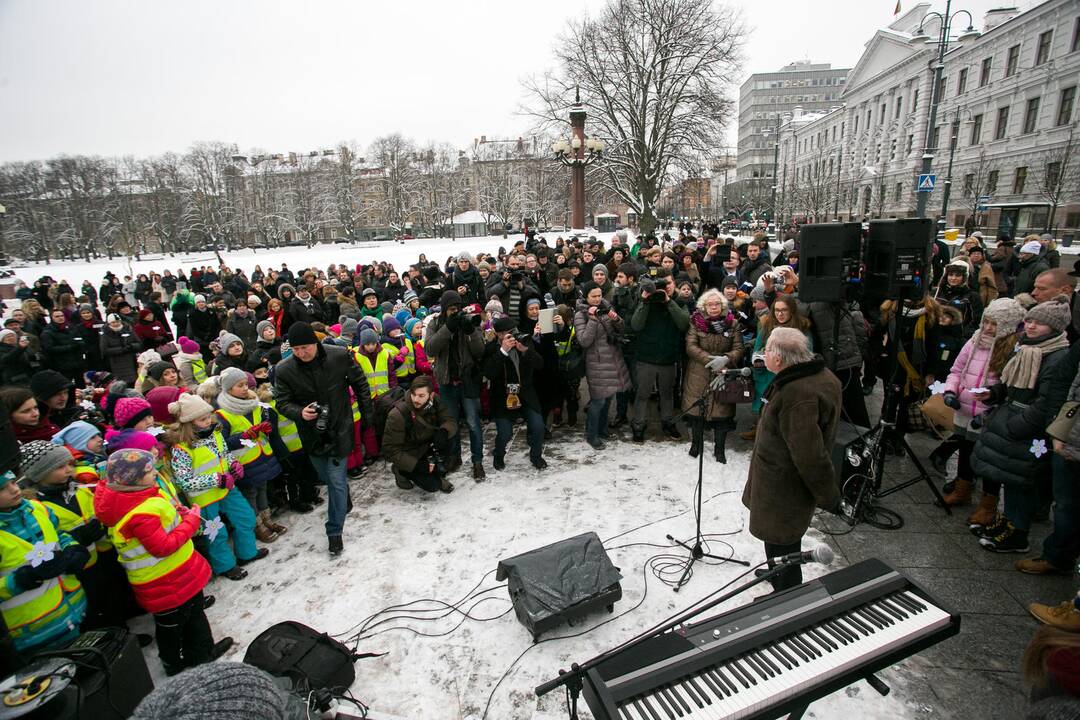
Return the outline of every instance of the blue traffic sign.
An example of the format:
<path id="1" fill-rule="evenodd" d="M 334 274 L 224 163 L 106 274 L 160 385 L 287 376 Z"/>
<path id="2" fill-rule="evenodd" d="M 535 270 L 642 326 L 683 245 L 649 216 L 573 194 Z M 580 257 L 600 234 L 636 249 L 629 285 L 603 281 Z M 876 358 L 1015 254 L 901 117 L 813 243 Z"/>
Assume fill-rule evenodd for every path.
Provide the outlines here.
<path id="1" fill-rule="evenodd" d="M 936 182 L 936 174 L 920 174 L 918 178 L 917 192 L 923 192 L 928 193 L 934 190 Z"/>

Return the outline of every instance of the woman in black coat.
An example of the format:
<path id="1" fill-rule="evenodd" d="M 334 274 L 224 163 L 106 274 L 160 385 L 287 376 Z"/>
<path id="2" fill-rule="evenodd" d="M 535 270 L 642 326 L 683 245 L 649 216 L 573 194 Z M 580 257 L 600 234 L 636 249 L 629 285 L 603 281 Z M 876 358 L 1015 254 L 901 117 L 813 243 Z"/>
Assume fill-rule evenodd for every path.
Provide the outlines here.
<path id="1" fill-rule="evenodd" d="M 491 413 L 497 428 L 493 464 L 495 470 L 505 469 L 505 451 L 512 435 L 514 417 L 523 416 L 527 424 L 531 463 L 538 469 L 544 469 L 548 465 L 542 456 L 545 427 L 535 378 L 543 366 L 543 360 L 525 336 L 527 345 L 518 341 L 513 331 L 513 321 L 509 318 L 500 318 L 494 323 L 498 337 L 485 349 L 484 374 L 490 384 L 489 398 Z"/>
<path id="2" fill-rule="evenodd" d="M 142 346 L 133 330 L 123 322 L 118 314 L 110 314 L 105 328 L 100 339 L 100 344 L 102 357 L 109 365 L 109 370 L 116 378 L 125 382 L 130 386 L 135 383 L 137 376 L 137 367 L 136 356 L 142 350 Z"/>
<path id="3" fill-rule="evenodd" d="M 50 313 L 52 322 L 45 328 L 40 337 L 42 352 L 47 366 L 55 370 L 78 384 L 83 383 L 82 374 L 85 370 L 84 358 L 81 343 L 68 327 L 63 310 L 55 309 Z"/>
<path id="4" fill-rule="evenodd" d="M 6 330 L 0 331 L 0 384 L 7 385 L 18 385 L 29 387 L 30 378 L 40 365 L 39 358 L 35 352 L 30 348 L 29 340 L 12 330 Z"/>
<path id="5" fill-rule="evenodd" d="M 87 370 L 106 370 L 106 365 L 101 354 L 100 341 L 100 336 L 105 324 L 98 312 L 88 305 L 81 307 L 77 316 L 71 320 L 71 333 L 80 346 Z"/>
<path id="6" fill-rule="evenodd" d="M 208 362 L 212 359 L 213 355 L 209 344 L 217 338 L 223 328 L 218 316 L 214 309 L 208 306 L 203 295 L 198 295 L 195 299 L 195 307 L 191 309 L 188 315 L 188 320 L 186 336 L 198 342 L 204 359 Z"/>
<path id="7" fill-rule="evenodd" d="M 1000 382 L 984 392 L 970 394 L 992 408 L 973 451 L 972 466 L 976 476 L 1005 484 L 1005 515 L 980 531 L 980 545 L 993 552 L 1028 552 L 1028 534 L 1037 503 L 1036 479 L 1050 472 L 1051 442 L 1045 431 L 1056 411 L 1048 401 L 1055 379 L 1056 366 L 1068 355 L 1069 344 L 1064 331 L 1071 319 L 1071 312 L 1066 298 L 1060 297 L 1036 306 L 1027 312 L 1016 353 L 1002 369 Z"/>

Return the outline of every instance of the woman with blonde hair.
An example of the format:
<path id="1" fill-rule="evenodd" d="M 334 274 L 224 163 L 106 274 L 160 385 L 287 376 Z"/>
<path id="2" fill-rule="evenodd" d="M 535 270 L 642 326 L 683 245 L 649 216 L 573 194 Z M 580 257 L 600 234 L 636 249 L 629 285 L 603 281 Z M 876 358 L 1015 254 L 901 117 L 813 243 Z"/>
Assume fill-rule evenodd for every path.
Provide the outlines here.
<path id="1" fill-rule="evenodd" d="M 758 322 L 758 330 L 753 349 L 753 370 L 755 393 L 752 409 L 755 415 L 759 415 L 763 404 L 762 400 L 765 391 L 771 383 L 775 375 L 764 366 L 764 350 L 770 334 L 774 329 L 781 327 L 796 329 L 804 333 L 813 348 L 813 343 L 809 319 L 802 316 L 797 303 L 792 297 L 784 294 L 777 294 L 767 312 Z M 756 419 L 755 424 L 749 431 L 739 434 L 744 440 L 753 441 L 756 437 Z"/>
<path id="2" fill-rule="evenodd" d="M 716 376 L 727 368 L 737 366 L 743 355 L 742 338 L 724 295 L 714 288 L 701 295 L 690 318 L 690 325 L 686 337 L 687 359 L 684 374 L 682 406 L 691 426 L 692 443 L 689 453 L 692 458 L 703 452 L 705 424 L 712 426 L 714 435 L 714 459 L 720 463 L 726 463 L 725 445 L 727 433 L 734 428 L 735 404 L 707 401 L 705 408 L 693 407 Z"/>

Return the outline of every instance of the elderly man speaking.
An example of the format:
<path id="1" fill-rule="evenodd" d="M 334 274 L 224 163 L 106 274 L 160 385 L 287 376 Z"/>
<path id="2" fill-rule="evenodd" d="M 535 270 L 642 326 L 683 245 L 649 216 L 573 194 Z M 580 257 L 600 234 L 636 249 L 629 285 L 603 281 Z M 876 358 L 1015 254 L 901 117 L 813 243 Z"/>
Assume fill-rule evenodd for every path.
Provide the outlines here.
<path id="1" fill-rule="evenodd" d="M 752 535 L 764 542 L 766 556 L 771 558 L 801 551 L 801 541 L 816 508 L 835 510 L 840 498 L 831 456 L 841 409 L 841 384 L 825 366 L 823 359 L 811 353 L 806 336 L 800 330 L 777 328 L 771 333 L 765 349 L 765 364 L 776 376 L 766 391 L 749 473 L 742 500 L 750 512 L 749 528 Z M 801 565 L 792 564 L 772 578 L 774 591 L 783 590 L 802 583 Z"/>

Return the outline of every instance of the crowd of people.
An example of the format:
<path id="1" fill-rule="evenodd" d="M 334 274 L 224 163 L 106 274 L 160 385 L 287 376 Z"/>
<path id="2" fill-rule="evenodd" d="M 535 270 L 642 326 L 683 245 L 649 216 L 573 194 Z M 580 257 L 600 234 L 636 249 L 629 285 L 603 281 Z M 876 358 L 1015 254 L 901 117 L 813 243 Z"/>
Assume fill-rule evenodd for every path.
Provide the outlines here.
<path id="1" fill-rule="evenodd" d="M 778 499 L 769 493 L 774 474 L 803 475 L 822 464 L 779 436 L 801 433 L 799 404 L 835 386 L 836 417 L 869 428 L 868 398 L 879 380 L 898 404 L 898 431 L 912 431 L 925 399 L 939 393 L 954 417 L 953 432 L 929 458 L 944 475 L 957 454 L 955 476 L 944 483 L 945 501 L 954 507 L 978 501 L 969 523 L 981 546 L 992 552 L 1028 552 L 1031 521 L 1054 510 L 1054 527 L 1037 556 L 1016 563 L 1023 573 L 1071 573 L 1080 554 L 1079 490 L 1080 408 L 1080 306 L 1075 289 L 1080 267 L 1062 269 L 1053 238 L 1033 236 L 988 247 L 976 232 L 955 248 L 936 241 L 925 296 L 904 302 L 869 296 L 837 303 L 800 301 L 798 234 L 771 248 L 764 235 L 736 240 L 709 225 L 653 236 L 546 240 L 533 234 L 494 255 L 460 255 L 396 268 L 387 262 L 302 269 L 205 267 L 86 282 L 78 289 L 48 275 L 18 288 L 0 329 L 0 404 L 21 447 L 0 488 L 0 599 L 9 637 L 17 651 L 57 647 L 87 628 L 121 625 L 141 611 L 154 615 L 158 650 L 168 675 L 221 656 L 232 640 L 214 640 L 204 611 L 214 600 L 203 591 L 212 575 L 239 581 L 288 529 L 288 513 L 307 513 L 325 502 L 329 553 L 343 552 L 342 529 L 352 503 L 347 484 L 382 458 L 401 491 L 452 492 L 457 472 L 479 483 L 506 467 L 515 423 L 523 422 L 529 462 L 539 472 L 547 467 L 543 449 L 555 430 L 581 427 L 586 443 L 681 441 L 687 431 L 690 456 L 702 455 L 711 429 L 713 461 L 723 465 L 738 403 L 747 401 L 756 420 L 739 434 L 755 447 L 745 501 L 760 521 L 750 529 L 773 552 L 796 550 L 814 508 L 836 505 L 835 485 L 809 481 L 798 498 Z M 1032 611 L 1048 624 L 1080 631 L 1080 598 Z M 485 423 L 494 426 L 494 446 L 485 452 Z"/>

